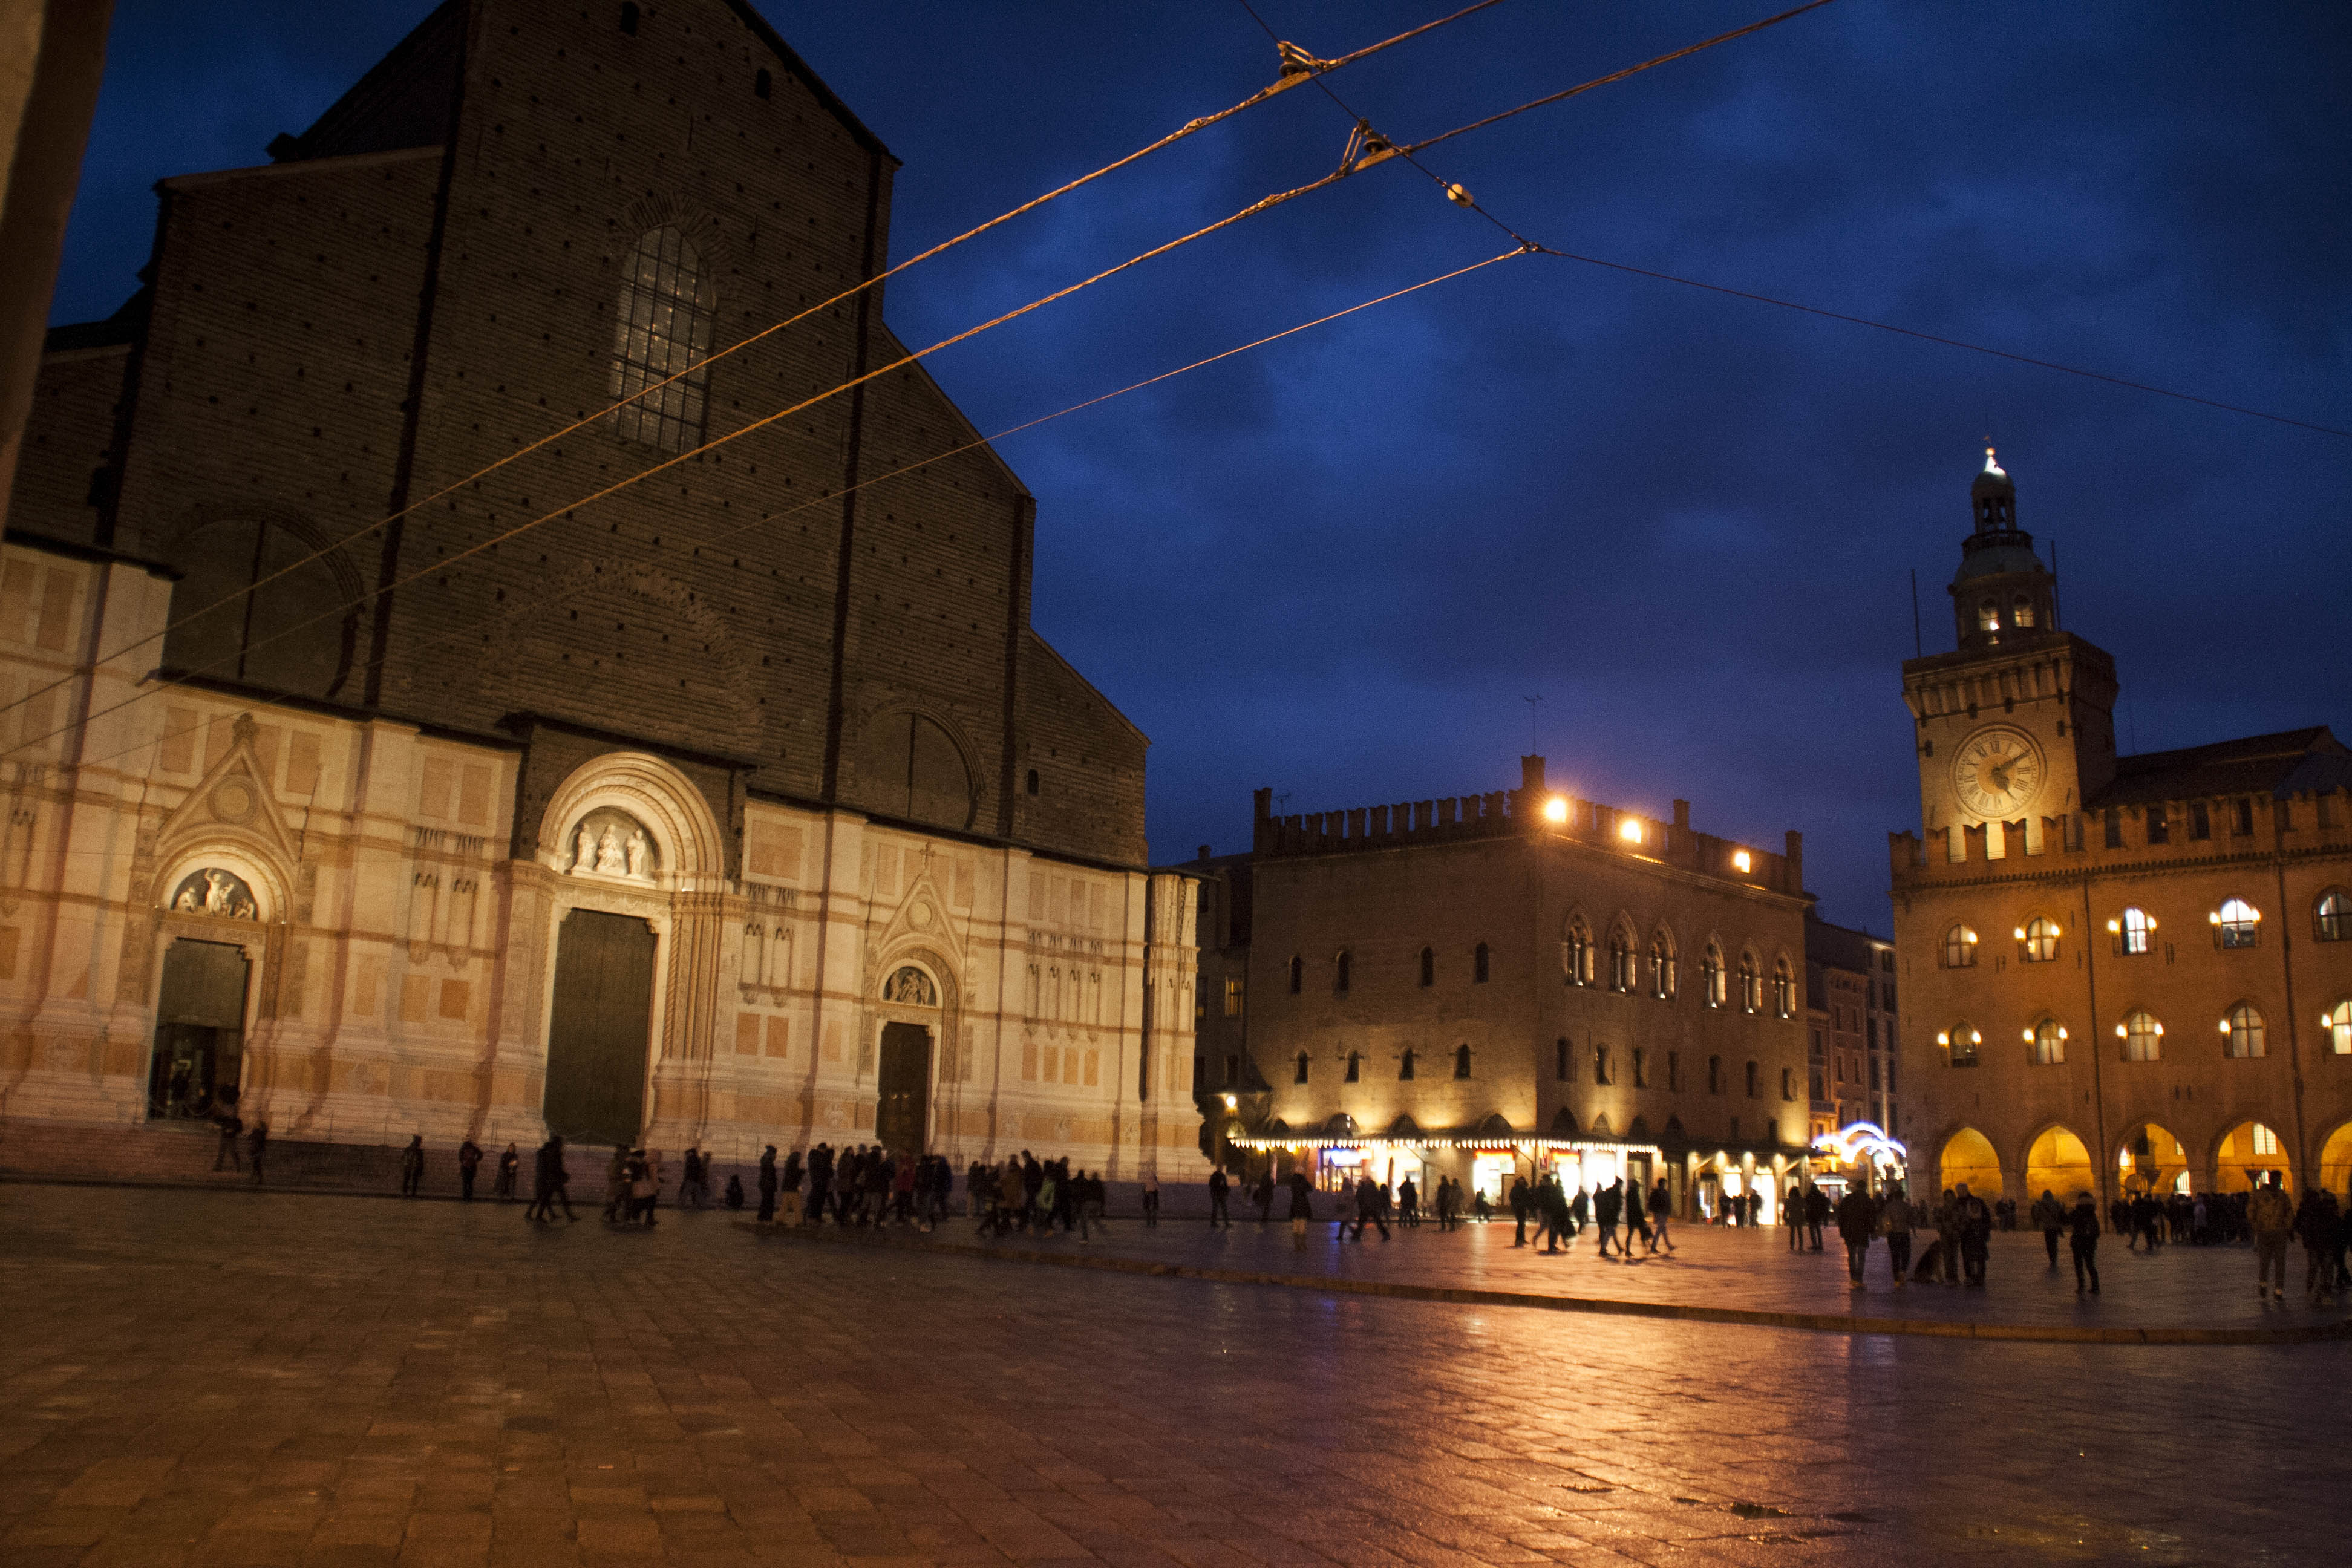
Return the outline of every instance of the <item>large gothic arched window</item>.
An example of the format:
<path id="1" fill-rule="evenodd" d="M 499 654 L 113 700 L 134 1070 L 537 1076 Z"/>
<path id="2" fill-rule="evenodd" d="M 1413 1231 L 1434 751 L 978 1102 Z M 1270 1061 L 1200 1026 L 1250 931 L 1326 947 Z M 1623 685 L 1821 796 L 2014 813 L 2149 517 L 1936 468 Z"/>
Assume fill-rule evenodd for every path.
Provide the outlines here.
<path id="1" fill-rule="evenodd" d="M 709 357 L 716 315 L 716 289 L 702 257 L 679 229 L 667 226 L 646 232 L 625 262 L 616 306 L 614 348 L 608 389 L 614 400 L 634 399 L 613 410 L 613 426 L 619 436 L 676 453 L 701 444 L 704 432 Z"/>

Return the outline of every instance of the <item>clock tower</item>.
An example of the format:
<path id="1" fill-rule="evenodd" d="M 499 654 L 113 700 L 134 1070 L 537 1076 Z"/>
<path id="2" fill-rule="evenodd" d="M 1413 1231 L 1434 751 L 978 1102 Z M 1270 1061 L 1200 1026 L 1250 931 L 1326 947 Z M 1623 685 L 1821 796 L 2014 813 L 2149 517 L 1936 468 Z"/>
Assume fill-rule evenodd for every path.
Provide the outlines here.
<path id="1" fill-rule="evenodd" d="M 1947 836 L 1952 861 L 2042 852 L 2044 835 L 2079 835 L 2084 799 L 2111 781 L 2116 770 L 2112 713 L 2117 687 L 2111 656 L 2058 626 L 2056 584 L 2017 521 L 2015 486 L 1990 448 L 1970 489 L 1973 531 L 1961 541 L 1962 561 L 1949 586 L 1958 646 L 1952 651 L 1904 663 L 1905 698 L 1914 718 L 1925 834 Z M 1966 835 L 1982 830 L 1984 848 L 1966 856 Z"/>

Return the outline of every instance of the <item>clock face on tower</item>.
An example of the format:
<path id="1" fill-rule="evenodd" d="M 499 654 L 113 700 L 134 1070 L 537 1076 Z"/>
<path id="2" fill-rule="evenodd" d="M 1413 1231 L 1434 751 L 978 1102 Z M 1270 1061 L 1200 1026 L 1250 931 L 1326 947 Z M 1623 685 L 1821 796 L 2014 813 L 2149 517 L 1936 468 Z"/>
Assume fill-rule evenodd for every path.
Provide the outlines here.
<path id="1" fill-rule="evenodd" d="M 2029 735 L 2012 727 L 1995 725 L 1978 729 L 1964 741 L 1951 767 L 1955 792 L 1963 807 L 1981 819 L 2014 820 L 2029 809 L 2046 777 L 2042 752 Z"/>

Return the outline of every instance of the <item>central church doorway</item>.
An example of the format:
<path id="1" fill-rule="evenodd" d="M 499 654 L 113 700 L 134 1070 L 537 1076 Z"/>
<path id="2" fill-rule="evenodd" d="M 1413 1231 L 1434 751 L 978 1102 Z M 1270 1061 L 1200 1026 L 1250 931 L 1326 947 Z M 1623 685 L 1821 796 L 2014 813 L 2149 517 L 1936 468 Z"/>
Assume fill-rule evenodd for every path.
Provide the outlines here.
<path id="1" fill-rule="evenodd" d="M 931 1047 L 929 1030 L 919 1025 L 895 1022 L 885 1025 L 881 1040 L 875 1131 L 877 1142 L 901 1157 L 923 1152 L 926 1147 L 928 1097 Z"/>
<path id="2" fill-rule="evenodd" d="M 643 1124 L 656 937 L 643 919 L 574 908 L 563 919 L 559 936 L 550 1025 L 543 1112 L 549 1130 L 569 1141 L 627 1146 L 635 1143 Z"/>
<path id="3" fill-rule="evenodd" d="M 236 1103 L 241 1067 L 242 1029 L 250 963 L 238 944 L 179 939 L 165 950 L 149 1089 L 149 1116 L 155 1119 L 205 1119 Z"/>

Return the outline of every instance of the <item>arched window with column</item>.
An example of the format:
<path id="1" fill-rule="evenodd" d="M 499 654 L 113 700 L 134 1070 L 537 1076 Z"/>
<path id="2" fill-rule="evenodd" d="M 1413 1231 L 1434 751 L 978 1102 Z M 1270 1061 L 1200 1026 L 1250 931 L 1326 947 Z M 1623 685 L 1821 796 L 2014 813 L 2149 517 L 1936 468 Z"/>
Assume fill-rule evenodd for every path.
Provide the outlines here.
<path id="1" fill-rule="evenodd" d="M 1677 968 L 1675 944 L 1669 933 L 1662 930 L 1654 935 L 1650 949 L 1650 989 L 1652 996 L 1664 1000 L 1674 1000 L 1677 991 Z"/>
<path id="2" fill-rule="evenodd" d="M 1722 1007 L 1727 1000 L 1727 976 L 1722 951 L 1717 943 L 1709 941 L 1705 950 L 1702 961 L 1702 1004 L 1710 1009 Z"/>
<path id="3" fill-rule="evenodd" d="M 618 436 L 677 453 L 702 444 L 705 433 L 709 358 L 717 315 L 716 285 L 701 252 L 677 226 L 666 225 L 644 232 L 625 261 L 615 311 L 614 342 L 607 390 L 617 405 L 610 416 Z"/>
<path id="4" fill-rule="evenodd" d="M 2263 1058 L 2266 1054 L 2265 1029 L 2260 1011 L 2249 1004 L 2240 1003 L 2230 1008 L 2221 1022 L 2221 1029 L 2226 1039 L 2226 1055 L 2233 1058 Z"/>
<path id="5" fill-rule="evenodd" d="M 1636 988 L 1637 977 L 1633 946 L 1630 935 L 1621 928 L 1612 929 L 1609 941 L 1609 956 L 1610 989 L 1621 993 L 1631 993 Z"/>
<path id="6" fill-rule="evenodd" d="M 1756 957 L 1751 953 L 1743 953 L 1739 961 L 1738 971 L 1740 1003 L 1743 1012 L 1753 1014 L 1760 1011 L 1762 1004 L 1762 982 Z"/>
<path id="7" fill-rule="evenodd" d="M 2054 1018 L 2045 1017 L 2023 1032 L 2032 1063 L 2039 1066 L 2063 1065 L 2065 1060 L 2066 1028 Z"/>
<path id="8" fill-rule="evenodd" d="M 1776 959 L 1773 978 L 1774 1007 L 1776 1016 L 1782 1019 L 1792 1018 L 1795 1008 L 1795 984 L 1790 964 L 1786 957 Z"/>

